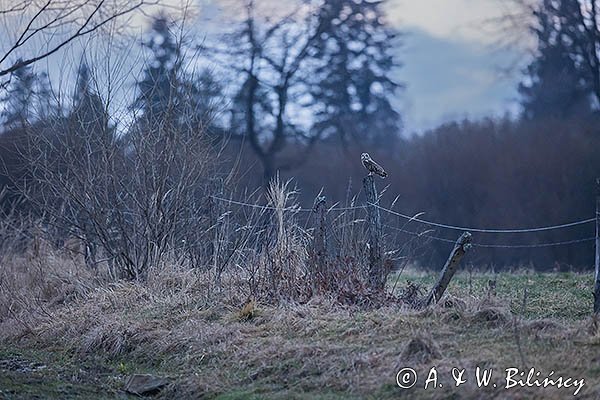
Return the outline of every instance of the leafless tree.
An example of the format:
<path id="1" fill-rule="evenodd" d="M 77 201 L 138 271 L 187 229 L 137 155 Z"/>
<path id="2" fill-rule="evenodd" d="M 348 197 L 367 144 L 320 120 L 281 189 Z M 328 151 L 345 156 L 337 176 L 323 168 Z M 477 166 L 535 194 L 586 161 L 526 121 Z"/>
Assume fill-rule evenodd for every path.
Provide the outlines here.
<path id="1" fill-rule="evenodd" d="M 302 163 L 319 137 L 293 119 L 290 111 L 303 95 L 301 87 L 305 82 L 307 71 L 305 67 L 310 63 L 311 48 L 319 36 L 322 28 L 316 21 L 315 11 L 311 2 L 300 3 L 290 12 L 274 20 L 259 18 L 255 1 L 249 0 L 243 6 L 244 18 L 236 31 L 225 36 L 226 47 L 220 50 L 231 56 L 232 66 L 244 77 L 241 87 L 233 101 L 234 107 L 232 124 L 239 137 L 245 137 L 262 164 L 265 182 L 269 181 L 277 170 L 285 170 Z M 277 159 L 290 141 L 300 145 L 303 150 L 290 157 L 284 162 Z M 239 47 L 232 43 L 243 43 Z"/>
<path id="2" fill-rule="evenodd" d="M 135 11 L 152 4 L 157 4 L 159 0 L 136 0 L 130 1 L 114 0 L 0 0 L 0 16 L 3 20 L 4 26 L 15 27 L 16 34 L 11 38 L 5 38 L 0 49 L 0 78 L 10 74 L 20 68 L 37 62 L 57 52 L 75 40 L 92 34 L 99 31 L 104 27 L 113 22 L 124 23 L 123 19 L 130 17 Z M 32 44 L 36 48 L 27 57 L 23 54 L 25 49 L 31 51 Z M 10 32 L 4 32 L 8 37 Z M 19 59 L 15 61 L 17 54 Z"/>
<path id="3" fill-rule="evenodd" d="M 523 32 L 527 30 L 534 33 L 541 29 L 541 25 L 550 21 L 551 25 L 544 28 L 553 30 L 548 38 L 549 43 L 538 44 L 538 48 L 552 45 L 559 39 L 569 48 L 567 56 L 585 71 L 585 80 L 594 98 L 596 103 L 600 103 L 600 31 L 599 24 L 600 2 L 593 0 L 510 0 L 510 9 L 502 18 L 507 32 Z M 523 42 L 522 37 L 514 37 L 513 43 L 519 40 Z"/>

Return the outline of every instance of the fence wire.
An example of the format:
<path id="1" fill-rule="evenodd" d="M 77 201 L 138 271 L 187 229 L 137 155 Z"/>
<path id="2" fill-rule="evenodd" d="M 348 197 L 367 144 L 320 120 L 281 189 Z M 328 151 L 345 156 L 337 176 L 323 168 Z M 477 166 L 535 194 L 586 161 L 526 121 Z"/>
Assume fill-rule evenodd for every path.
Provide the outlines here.
<path id="1" fill-rule="evenodd" d="M 588 238 L 565 241 L 554 242 L 533 244 L 519 244 L 513 245 L 505 244 L 501 244 L 471 243 L 472 247 L 487 248 L 506 248 L 510 249 L 527 248 L 531 248 L 552 247 L 556 246 L 574 244 L 592 241 L 595 240 L 595 237 L 588 237 Z M 417 237 L 423 237 L 447 243 L 455 244 L 457 240 L 453 240 L 436 236 L 430 235 L 431 230 L 422 232 L 415 232 L 389 225 L 383 224 L 384 227 Z"/>
<path id="2" fill-rule="evenodd" d="M 595 221 L 597 219 L 593 218 L 556 225 L 528 228 L 513 228 L 509 229 L 491 228 L 485 228 L 465 227 L 446 224 L 422 219 L 417 216 L 411 216 L 371 203 L 367 204 L 374 206 L 387 213 L 401 217 L 408 220 L 421 223 L 432 226 L 459 231 L 466 231 L 482 233 L 528 233 L 560 229 L 587 224 Z M 266 206 L 237 201 L 214 196 L 211 197 L 214 199 L 242 206 L 256 208 L 266 210 L 278 210 L 279 208 L 272 206 Z M 361 209 L 365 209 L 367 206 L 354 206 L 350 207 L 334 207 L 327 210 L 331 211 L 348 211 Z M 308 212 L 313 212 L 314 210 L 310 208 L 291 207 L 280 209 L 283 211 Z"/>
<path id="3" fill-rule="evenodd" d="M 388 213 L 410 220 L 432 226 L 454 230 L 459 231 L 466 231 L 482 233 L 528 233 L 553 230 L 576 226 L 593 222 L 597 219 L 593 218 L 557 225 L 529 228 L 508 229 L 486 228 L 462 227 L 424 220 L 414 216 L 412 217 L 375 204 L 369 203 L 372 205 Z"/>
<path id="4" fill-rule="evenodd" d="M 261 205 L 237 201 L 216 196 L 211 196 L 211 198 L 224 202 L 241 206 L 259 209 L 264 210 L 279 210 L 283 211 L 304 212 L 314 212 L 314 208 L 290 207 L 282 208 L 271 206 L 265 205 Z M 336 207 L 328 208 L 328 211 L 349 211 L 361 209 L 365 209 L 365 206 L 353 206 L 349 207 Z"/>
<path id="5" fill-rule="evenodd" d="M 466 231 L 480 233 L 512 234 L 515 233 L 531 233 L 562 229 L 587 224 L 596 221 L 596 218 L 592 218 L 561 224 L 540 227 L 503 229 L 499 228 L 487 228 L 465 227 L 425 220 L 418 217 L 420 214 L 412 216 L 389 209 L 373 203 L 368 203 L 367 205 L 346 207 L 333 207 L 328 209 L 328 211 L 351 211 L 361 209 L 365 209 L 368 205 L 376 207 L 382 211 L 405 219 L 409 222 L 416 222 L 435 227 L 458 231 Z M 481 243 L 472 243 L 472 246 L 482 248 L 501 248 L 506 249 L 541 248 L 575 244 L 587 242 L 595 240 L 595 236 L 586 238 L 563 241 L 542 243 L 524 244 L 503 244 Z M 245 207 L 257 208 L 264 210 L 277 210 L 297 212 L 313 212 L 313 208 L 290 207 L 281 209 L 277 207 L 265 205 L 260 205 L 223 198 L 215 196 L 211 196 L 213 199 Z M 390 225 L 383 224 L 384 227 L 410 235 L 418 237 L 422 237 L 442 242 L 455 244 L 455 240 L 449 239 L 429 234 L 434 230 L 429 230 L 422 232 L 416 232 Z"/>
<path id="6" fill-rule="evenodd" d="M 533 244 L 504 245 L 500 244 L 485 244 L 475 243 L 472 245 L 476 247 L 487 248 L 512 248 L 516 249 L 521 248 L 530 248 L 551 247 L 581 243 L 593 241 L 595 240 L 595 237 L 588 237 L 588 238 L 565 241 L 545 243 Z"/>

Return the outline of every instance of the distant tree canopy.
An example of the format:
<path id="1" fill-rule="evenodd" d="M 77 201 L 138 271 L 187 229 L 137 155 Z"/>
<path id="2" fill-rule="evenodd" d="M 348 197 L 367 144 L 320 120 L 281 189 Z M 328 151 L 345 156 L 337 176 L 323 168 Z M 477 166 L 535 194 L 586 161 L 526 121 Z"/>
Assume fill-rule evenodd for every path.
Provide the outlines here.
<path id="1" fill-rule="evenodd" d="M 236 31 L 225 36 L 228 45 L 224 51 L 231 58 L 231 66 L 244 76 L 233 101 L 231 126 L 238 137 L 247 138 L 254 152 L 262 164 L 266 182 L 279 170 L 285 170 L 299 166 L 317 142 L 325 138 L 335 138 L 373 144 L 396 137 L 400 129 L 400 115 L 391 105 L 390 98 L 399 86 L 389 76 L 396 65 L 392 53 L 396 34 L 385 22 L 382 9 L 384 1 L 327 0 L 319 3 L 299 3 L 296 11 L 277 20 L 259 18 L 254 1 L 244 2 L 245 18 Z M 293 155 L 285 155 L 286 147 L 292 144 L 296 147 Z M 309 111 L 300 115 L 299 110 Z"/>
<path id="2" fill-rule="evenodd" d="M 526 77 L 519 88 L 521 94 L 525 117 L 529 119 L 546 116 L 568 116 L 586 113 L 600 105 L 600 33 L 598 26 L 598 2 L 594 0 L 543 0 L 531 9 L 534 17 L 534 22 L 531 28 L 535 35 L 538 43 L 537 56 L 526 69 Z"/>
<path id="3" fill-rule="evenodd" d="M 191 129 L 206 129 L 214 123 L 213 118 L 222 95 L 222 90 L 220 85 L 214 78 L 209 70 L 205 69 L 198 74 L 193 74 L 186 71 L 185 56 L 182 50 L 184 44 L 175 35 L 175 24 L 166 14 L 160 14 L 153 18 L 151 28 L 147 39 L 141 44 L 151 53 L 145 65 L 142 78 L 138 83 L 138 95 L 131 107 L 137 113 L 142 126 L 151 126 L 169 129 L 177 129 L 185 125 Z"/>
<path id="4" fill-rule="evenodd" d="M 23 66 L 13 72 L 9 85 L 4 95 L 0 99 L 3 109 L 0 115 L 3 119 L 4 127 L 8 129 L 24 127 L 31 121 L 34 112 L 33 108 L 34 99 L 38 78 L 30 66 Z"/>
<path id="5" fill-rule="evenodd" d="M 397 32 L 387 25 L 382 10 L 383 2 L 336 0 L 326 0 L 320 9 L 317 17 L 323 29 L 314 45 L 314 56 L 319 62 L 312 79 L 311 92 L 316 110 L 316 120 L 313 129 L 321 132 L 323 136 L 335 136 L 345 143 L 349 140 L 365 143 L 380 144 L 397 138 L 401 127 L 400 114 L 391 106 L 390 98 L 395 95 L 400 85 L 392 80 L 390 75 L 394 67 L 398 66 L 392 55 L 393 48 L 398 45 Z"/>

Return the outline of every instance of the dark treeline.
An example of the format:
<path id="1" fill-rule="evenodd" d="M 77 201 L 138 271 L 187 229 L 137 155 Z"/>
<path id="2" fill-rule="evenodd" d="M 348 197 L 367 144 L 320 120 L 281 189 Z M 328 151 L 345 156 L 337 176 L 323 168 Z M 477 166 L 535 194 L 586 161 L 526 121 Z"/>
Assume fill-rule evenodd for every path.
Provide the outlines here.
<path id="1" fill-rule="evenodd" d="M 382 197 L 382 205 L 388 208 L 398 195 L 393 209 L 408 215 L 424 212 L 423 219 L 459 226 L 486 228 L 521 228 L 547 226 L 592 218 L 595 212 L 595 178 L 600 170 L 600 158 L 597 153 L 600 143 L 597 117 L 591 116 L 570 120 L 548 118 L 542 121 L 519 122 L 504 120 L 463 121 L 444 125 L 426 134 L 403 141 L 389 151 L 382 151 L 376 157 L 386 168 L 389 174 L 385 181 L 380 181 L 380 188 L 389 185 Z M 294 173 L 306 197 L 306 205 L 322 187 L 331 199 L 345 203 L 349 186 L 351 195 L 359 193 L 364 170 L 356 161 L 360 156 L 360 148 L 354 148 L 348 153 L 335 146 L 324 145 L 316 151 L 309 165 Z M 475 248 L 469 258 L 476 265 L 514 266 L 529 265 L 545 269 L 591 266 L 593 262 L 593 241 L 579 244 L 535 249 L 493 249 Z M 562 230 L 523 234 L 496 234 L 474 233 L 474 242 L 486 244 L 534 244 L 566 241 L 594 236 L 594 223 Z M 437 268 L 447 257 L 451 244 L 432 240 L 418 256 L 425 266 Z M 386 219 L 390 224 L 415 232 L 424 232 L 432 227 L 413 222 L 406 225 L 404 219 L 387 215 Z M 455 240 L 461 232 L 434 227 L 431 235 Z M 409 240 L 409 235 L 394 236 L 394 230 L 387 230 L 391 240 Z"/>
<path id="2" fill-rule="evenodd" d="M 232 30 L 220 35 L 216 44 L 198 46 L 176 35 L 177 25 L 165 15 L 155 17 L 142 47 L 149 58 L 137 80 L 135 101 L 127 107 L 131 123 L 118 125 L 95 77 L 96 66 L 84 57 L 78 69 L 71 105 L 57 104 L 46 77 L 28 64 L 14 70 L 2 93 L 2 131 L 0 135 L 2 203 L 3 211 L 32 212 L 38 216 L 61 214 L 65 232 L 101 242 L 136 275 L 138 266 L 156 252 L 156 240 L 125 242 L 141 233 L 149 237 L 171 229 L 170 242 L 186 238 L 176 227 L 141 223 L 137 227 L 106 210 L 112 208 L 135 209 L 148 217 L 159 212 L 163 224 L 164 203 L 169 199 L 178 218 L 202 217 L 208 191 L 240 193 L 263 185 L 278 174 L 292 178 L 301 191 L 301 202 L 308 207 L 322 187 L 330 202 L 346 203 L 359 192 L 364 171 L 359 155 L 366 150 L 389 171 L 381 204 L 410 215 L 425 211 L 423 218 L 452 225 L 499 228 L 544 226 L 591 218 L 594 214 L 594 180 L 600 173 L 600 122 L 597 112 L 600 96 L 600 68 L 596 16 L 583 11 L 583 2 L 543 0 L 529 10 L 533 18 L 531 29 L 538 41 L 537 55 L 527 67 L 519 88 L 523 113 L 518 119 L 504 118 L 450 123 L 411 138 L 402 135 L 401 117 L 390 101 L 402 85 L 390 78 L 399 63 L 392 56 L 399 34 L 387 25 L 380 1 L 328 0 L 279 19 L 260 19 L 254 1 L 244 2 L 240 10 L 244 17 L 231 23 Z M 584 267 L 593 263 L 593 243 L 533 249 L 475 249 L 470 259 L 474 264 L 503 266 L 532 265 L 546 270 L 562 265 Z M 506 245 L 557 242 L 594 236 L 593 224 L 563 230 L 529 234 L 475 234 L 475 242 Z M 425 250 L 411 255 L 426 266 L 437 267 L 447 255 L 449 244 L 423 238 Z M 108 238 L 120 226 L 123 246 L 137 245 L 143 254 L 121 254 Z M 420 233 L 429 228 L 387 215 L 386 224 Z M 196 59 L 218 59 L 219 68 L 194 70 Z M 428 234 L 454 240 L 461 232 L 436 229 Z M 410 236 L 390 234 L 388 240 L 408 240 Z M 96 249 L 88 245 L 89 257 L 95 258 Z M 190 48 L 202 50 L 190 58 Z M 169 198 L 175 194 L 181 198 L 178 203 Z"/>
<path id="3" fill-rule="evenodd" d="M 389 204 L 399 195 L 394 209 L 410 215 L 425 211 L 423 218 L 452 225 L 487 228 L 520 228 L 546 226 L 591 218 L 595 213 L 595 180 L 600 174 L 600 158 L 597 153 L 600 143 L 600 121 L 596 112 L 600 97 L 600 68 L 597 45 L 600 35 L 596 23 L 596 2 L 589 13 L 582 2 L 544 0 L 533 6 L 519 3 L 533 21 L 530 28 L 537 40 L 538 48 L 535 57 L 526 68 L 520 88 L 522 113 L 518 119 L 488 119 L 450 123 L 420 135 L 398 141 L 354 142 L 348 147 L 327 140 L 312 153 L 308 164 L 288 174 L 298 180 L 298 186 L 304 190 L 305 204 L 311 204 L 312 197 L 323 188 L 331 200 L 343 202 L 360 191 L 360 180 L 365 172 L 358 161 L 361 151 L 369 150 L 386 168 L 391 175 L 381 186 L 388 185 L 382 204 Z M 474 264 L 505 266 L 530 265 L 544 269 L 590 266 L 593 262 L 593 241 L 583 243 L 532 249 L 477 248 L 470 257 Z M 476 234 L 474 241 L 485 244 L 512 245 L 551 243 L 594 237 L 594 224 L 588 224 L 562 230 L 523 234 Z M 434 240 L 418 258 L 427 266 L 436 267 L 443 262 L 451 246 Z M 454 240 L 461 233 L 437 228 L 430 234 Z M 406 228 L 421 233 L 430 227 L 413 223 Z M 404 221 L 398 219 L 394 225 L 404 226 Z"/>

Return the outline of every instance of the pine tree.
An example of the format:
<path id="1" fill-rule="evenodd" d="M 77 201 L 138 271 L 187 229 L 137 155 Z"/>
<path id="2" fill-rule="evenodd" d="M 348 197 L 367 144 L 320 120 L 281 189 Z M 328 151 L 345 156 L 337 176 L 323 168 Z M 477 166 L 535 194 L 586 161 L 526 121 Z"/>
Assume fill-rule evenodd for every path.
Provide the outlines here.
<path id="1" fill-rule="evenodd" d="M 222 86 L 215 78 L 212 72 L 208 68 L 200 71 L 198 75 L 183 75 L 181 78 L 181 92 L 177 95 L 182 98 L 180 108 L 181 112 L 180 114 L 188 128 L 198 131 L 202 130 L 211 133 L 221 132 L 217 119 L 219 111 L 225 108 L 223 101 L 223 90 Z"/>
<path id="2" fill-rule="evenodd" d="M 369 141 L 382 143 L 386 140 L 395 138 L 400 131 L 401 121 L 399 113 L 392 107 L 390 98 L 400 86 L 389 77 L 393 69 L 397 66 L 391 53 L 397 33 L 385 25 L 382 7 L 384 1 L 348 0 L 325 0 L 318 17 L 323 26 L 323 31 L 315 46 L 315 58 L 320 61 L 315 75 L 316 79 L 312 85 L 312 94 L 317 110 L 317 121 L 314 128 L 322 132 L 325 137 L 337 136 L 346 142 L 351 139 L 361 142 Z"/>
<path id="3" fill-rule="evenodd" d="M 567 30 L 572 30 L 568 25 L 556 23 L 557 15 L 572 15 L 576 11 L 570 9 L 570 5 L 564 2 L 556 8 L 551 2 L 545 1 L 542 8 L 535 13 L 537 26 L 534 31 L 538 41 L 538 55 L 526 68 L 526 81 L 519 84 L 519 92 L 522 97 L 523 116 L 528 119 L 533 119 L 548 116 L 564 118 L 573 115 L 589 113 L 591 109 L 590 101 L 592 94 L 589 83 L 586 79 L 585 71 L 575 60 L 571 44 L 573 32 L 567 34 Z M 585 36 L 580 38 L 585 41 Z"/>
<path id="4" fill-rule="evenodd" d="M 144 47 L 150 50 L 151 56 L 144 73 L 143 79 L 138 83 L 139 93 L 131 108 L 141 111 L 140 123 L 148 125 L 153 129 L 160 127 L 190 133 L 213 128 L 215 123 L 214 118 L 222 98 L 222 88 L 214 78 L 211 72 L 207 69 L 202 70 L 197 76 L 187 73 L 184 69 L 184 59 L 181 49 L 181 45 L 173 34 L 173 23 L 164 15 L 159 15 L 153 21 L 148 40 L 143 43 Z"/>
<path id="5" fill-rule="evenodd" d="M 59 115 L 59 107 L 52 93 L 48 76 L 44 71 L 37 76 L 37 85 L 36 96 L 37 100 L 36 104 L 36 117 L 42 121 L 49 121 L 50 119 Z"/>
<path id="6" fill-rule="evenodd" d="M 131 108 L 141 110 L 144 120 L 148 123 L 152 124 L 156 122 L 174 118 L 178 104 L 177 92 L 181 86 L 178 77 L 182 63 L 180 49 L 171 30 L 172 23 L 166 15 L 161 14 L 153 20 L 148 40 L 143 42 L 143 46 L 151 52 L 152 56 L 144 71 L 144 77 L 138 84 L 139 94 Z"/>
<path id="7" fill-rule="evenodd" d="M 23 127 L 32 122 L 34 106 L 35 89 L 37 77 L 30 66 L 24 66 L 12 72 L 10 84 L 7 89 L 6 94 L 0 101 L 3 105 L 3 110 L 0 115 L 3 119 L 4 129 L 10 129 Z"/>
<path id="8" fill-rule="evenodd" d="M 92 88 L 92 79 L 89 68 L 85 61 L 79 66 L 75 91 L 73 97 L 73 108 L 71 116 L 77 126 L 76 129 L 79 135 L 96 135 L 97 139 L 104 138 L 108 138 L 112 133 L 110 128 L 107 114 L 101 98 Z"/>

